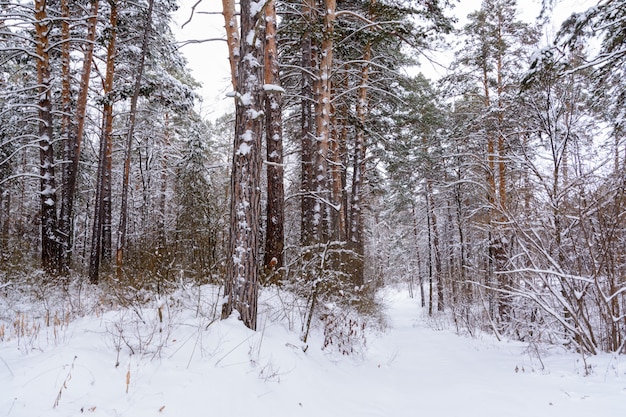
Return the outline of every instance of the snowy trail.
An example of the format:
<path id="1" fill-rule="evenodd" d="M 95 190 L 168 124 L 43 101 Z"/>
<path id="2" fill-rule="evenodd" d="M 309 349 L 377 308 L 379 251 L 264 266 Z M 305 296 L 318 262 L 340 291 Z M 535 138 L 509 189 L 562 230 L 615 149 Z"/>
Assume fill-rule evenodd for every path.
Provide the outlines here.
<path id="1" fill-rule="evenodd" d="M 391 332 L 376 343 L 370 350 L 370 359 L 383 362 L 395 352 L 393 359 L 377 371 L 363 365 L 363 381 L 375 381 L 366 397 L 375 405 L 386 404 L 381 412 L 373 415 L 415 416 L 420 415 L 459 416 L 626 416 L 626 379 L 615 384 L 605 383 L 603 376 L 583 378 L 574 373 L 576 356 L 567 355 L 571 372 L 543 373 L 539 371 L 532 372 L 531 358 L 524 354 L 526 346 L 518 343 L 503 343 L 459 337 L 449 331 L 434 331 L 421 319 L 416 300 L 411 300 L 403 292 L 391 296 L 389 315 L 393 320 Z M 614 374 L 607 380 L 617 380 Z M 556 361 L 565 360 L 559 356 Z M 545 358 L 549 363 L 553 358 Z M 524 366 L 525 372 L 519 371 Z"/>
<path id="2" fill-rule="evenodd" d="M 57 343 L 46 344 L 44 330 L 27 352 L 13 340 L 0 343 L 0 416 L 24 417 L 43 416 L 181 416 L 188 417 L 222 415 L 254 417 L 399 417 L 422 416 L 469 417 L 591 417 L 626 417 L 626 366 L 606 355 L 588 359 L 595 367 L 593 376 L 583 377 L 576 372 L 582 369 L 577 355 L 560 353 L 542 356 L 548 370 L 540 372 L 537 361 L 525 353 L 526 346 L 520 343 L 498 342 L 488 337 L 473 339 L 455 335 L 451 330 L 435 331 L 429 327 L 417 302 L 401 291 L 389 291 L 386 297 L 390 327 L 383 335 L 368 335 L 368 349 L 363 358 L 336 357 L 321 351 L 322 334 L 315 332 L 306 353 L 301 350 L 298 335 L 286 330 L 284 324 L 267 321 L 263 331 L 251 332 L 234 319 L 214 323 L 208 327 L 189 312 L 178 315 L 167 345 L 156 357 L 132 355 L 123 349 L 118 367 L 114 366 L 117 354 L 110 330 L 120 323 L 119 312 L 76 320 Z M 127 321 L 125 332 L 129 338 L 136 329 Z M 59 392 L 58 407 L 52 407 Z"/>

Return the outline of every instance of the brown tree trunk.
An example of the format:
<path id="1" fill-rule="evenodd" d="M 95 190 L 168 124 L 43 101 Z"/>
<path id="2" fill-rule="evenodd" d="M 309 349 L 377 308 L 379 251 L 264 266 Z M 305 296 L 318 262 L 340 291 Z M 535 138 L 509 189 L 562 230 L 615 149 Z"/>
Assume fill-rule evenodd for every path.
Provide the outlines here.
<path id="1" fill-rule="evenodd" d="M 96 31 L 98 8 L 98 0 L 92 0 L 88 25 L 84 56 L 82 66 L 82 71 L 75 114 L 75 123 L 70 122 L 68 126 L 66 141 L 64 148 L 64 155 L 67 162 L 64 166 L 63 173 L 63 185 L 60 221 L 61 256 L 60 269 L 64 274 L 68 271 L 72 259 L 73 237 L 73 210 L 79 161 L 86 114 L 87 102 Z M 67 56 L 69 60 L 69 50 Z"/>
<path id="2" fill-rule="evenodd" d="M 485 279 L 487 287 L 493 287 L 495 283 L 494 280 L 495 263 L 494 261 L 498 248 L 494 225 L 496 218 L 496 211 L 495 207 L 497 196 L 495 174 L 495 143 L 492 130 L 493 126 L 486 126 L 487 153 L 487 198 L 488 206 L 487 223 L 488 237 L 486 277 Z M 487 63 L 485 62 L 482 69 L 483 73 L 484 106 L 489 112 L 491 105 Z M 489 311 L 492 315 L 494 304 L 494 291 L 489 290 L 488 294 L 489 304 Z"/>
<path id="3" fill-rule="evenodd" d="M 160 158 L 161 168 L 160 188 L 157 221 L 157 247 L 159 251 L 159 255 L 162 256 L 167 244 L 166 237 L 166 207 L 167 195 L 168 173 L 168 158 L 166 153 L 163 153 Z M 165 113 L 164 134 L 164 138 L 163 149 L 169 149 L 171 145 L 170 140 L 170 129 L 169 114 Z"/>
<path id="4" fill-rule="evenodd" d="M 457 229 L 459 240 L 458 244 L 459 246 L 460 266 L 459 277 L 463 290 L 463 294 L 465 301 L 469 303 L 473 301 L 472 285 L 466 282 L 466 269 L 467 265 L 466 254 L 466 245 L 462 218 L 463 208 L 460 186 L 461 176 L 459 172 L 457 178 L 457 182 L 454 186 L 454 194 L 456 206 L 456 211 Z"/>
<path id="5" fill-rule="evenodd" d="M 501 213 L 501 219 L 504 220 L 504 215 L 506 211 L 507 200 L 506 162 L 506 155 L 504 129 L 504 107 L 503 99 L 504 89 L 502 73 L 503 69 L 503 57 L 501 52 L 498 52 L 497 61 L 497 83 L 498 105 L 498 147 L 497 145 L 498 155 L 499 199 Z M 499 45 L 504 43 L 502 28 L 503 23 L 501 14 L 498 17 L 498 43 Z"/>
<path id="6" fill-rule="evenodd" d="M 62 112 L 61 121 L 61 130 L 60 134 L 63 145 L 63 153 L 65 161 L 71 161 L 75 150 L 70 141 L 70 132 L 72 128 L 71 117 L 71 101 L 72 97 L 71 88 L 70 59 L 70 26 L 69 22 L 70 14 L 68 0 L 62 0 L 60 1 L 62 19 L 61 24 L 61 36 L 62 40 L 61 49 L 61 108 Z M 61 214 L 59 218 L 59 233 L 60 253 L 58 269 L 60 274 L 67 275 L 69 267 L 69 254 L 71 242 L 70 228 L 71 218 L 67 208 L 68 203 L 67 196 L 72 168 L 71 163 L 66 163 L 62 167 Z"/>
<path id="7" fill-rule="evenodd" d="M 11 199 L 11 195 L 8 189 L 3 189 L 0 185 L 0 259 L 5 259 L 8 255 L 9 244 L 10 216 Z"/>
<path id="8" fill-rule="evenodd" d="M 229 55 L 229 60 L 231 71 L 231 82 L 235 92 L 237 88 L 237 78 L 238 66 L 240 55 L 240 42 L 237 23 L 235 5 L 235 0 L 222 0 L 223 10 Z"/>
<path id="9" fill-rule="evenodd" d="M 507 205 L 507 177 L 506 162 L 507 158 L 505 145 L 504 124 L 504 105 L 503 100 L 504 88 L 502 72 L 503 72 L 503 59 L 502 52 L 498 50 L 497 61 L 497 98 L 498 104 L 497 119 L 498 137 L 497 146 L 498 168 L 498 194 L 499 212 L 498 221 L 500 229 L 495 237 L 494 257 L 495 267 L 495 271 L 504 271 L 506 262 L 506 250 L 502 236 L 503 231 L 502 228 L 506 221 Z M 498 292 L 498 315 L 501 320 L 510 320 L 510 306 L 506 295 Z M 506 274 L 498 274 L 498 285 L 499 289 L 508 289 L 510 283 Z M 498 16 L 498 44 L 501 45 L 505 42 L 502 31 L 503 17 L 500 13 Z"/>
<path id="10" fill-rule="evenodd" d="M 433 275 L 436 280 L 437 290 L 437 311 L 443 311 L 445 306 L 444 293 L 444 286 L 442 270 L 441 254 L 439 241 L 440 241 L 436 214 L 435 213 L 435 204 L 433 200 L 432 180 L 428 179 L 426 182 L 427 206 L 429 221 L 429 228 L 432 229 L 432 249 L 434 253 L 434 271 Z M 432 282 L 431 284 L 431 292 L 432 290 Z"/>
<path id="11" fill-rule="evenodd" d="M 49 40 L 50 22 L 47 15 L 46 6 L 46 0 L 35 0 L 35 26 L 37 62 L 37 71 L 39 100 L 38 105 L 39 123 L 40 173 L 41 228 L 41 252 L 42 266 L 46 272 L 53 274 L 58 273 L 59 247 L 57 233 L 57 208 L 54 153 L 53 144 L 53 122 L 51 104 L 49 48 Z"/>
<path id="12" fill-rule="evenodd" d="M 303 0 L 302 13 L 308 28 L 304 32 L 302 40 L 302 59 L 301 126 L 301 208 L 301 245 L 306 246 L 311 245 L 314 241 L 313 212 L 315 201 L 313 194 L 315 182 L 315 174 L 313 169 L 315 154 L 315 138 L 312 107 L 313 103 L 313 89 L 312 70 L 313 66 L 312 45 L 313 44 L 311 34 L 314 20 L 315 0 Z"/>
<path id="13" fill-rule="evenodd" d="M 346 174 L 345 164 L 347 128 L 345 122 L 347 110 L 344 106 L 340 107 L 339 114 L 340 112 L 341 123 L 338 119 L 334 106 L 332 106 L 332 116 L 331 123 L 333 127 L 330 143 L 330 181 L 332 185 L 332 193 L 331 202 L 333 215 L 331 219 L 332 231 L 332 240 L 345 241 L 347 238 L 347 222 L 346 205 L 343 198 L 347 197 L 345 190 Z"/>
<path id="14" fill-rule="evenodd" d="M 318 82 L 319 92 L 317 99 L 316 124 L 317 145 L 314 170 L 315 182 L 315 202 L 313 210 L 314 238 L 316 242 L 322 242 L 327 240 L 331 234 L 329 221 L 330 217 L 330 208 L 328 202 L 331 196 L 331 188 L 328 168 L 331 110 L 331 76 L 333 60 L 334 32 L 334 27 L 336 4 L 336 0 L 324 0 L 324 11 L 325 9 L 323 36 L 321 45 Z"/>
<path id="15" fill-rule="evenodd" d="M 363 190 L 365 182 L 366 166 L 365 162 L 366 154 L 365 132 L 364 129 L 366 119 L 368 104 L 367 92 L 369 76 L 369 62 L 371 58 L 371 46 L 369 42 L 365 48 L 361 73 L 361 83 L 358 92 L 356 107 L 357 124 L 356 128 L 354 162 L 350 213 L 349 246 L 355 253 L 355 258 L 353 262 L 352 274 L 355 285 L 362 285 L 364 282 L 364 230 L 362 210 L 363 198 Z"/>
<path id="16" fill-rule="evenodd" d="M 426 301 L 423 282 L 422 268 L 422 264 L 419 249 L 419 242 L 418 221 L 416 212 L 415 207 L 415 203 L 411 201 L 412 216 L 413 224 L 413 232 L 415 240 L 415 254 L 417 262 L 417 266 L 418 282 L 420 287 L 420 291 L 421 307 L 424 309 Z M 432 304 L 429 312 L 432 314 Z M 430 247 L 430 240 L 429 245 Z"/>
<path id="17" fill-rule="evenodd" d="M 430 200 L 431 196 L 428 192 L 427 186 L 425 184 L 426 191 L 425 195 L 426 201 L 426 217 L 427 221 L 428 253 L 428 262 L 427 260 L 428 268 L 429 283 L 428 302 L 428 313 L 431 317 L 433 313 L 433 284 L 434 280 L 433 265 L 433 250 L 432 237 L 431 218 L 430 209 L 431 205 Z"/>
<path id="18" fill-rule="evenodd" d="M 266 130 L 267 170 L 267 184 L 266 240 L 264 260 L 264 266 L 268 269 L 277 269 L 283 266 L 284 226 L 283 144 L 282 139 L 282 89 L 280 85 L 278 55 L 276 37 L 276 8 L 274 0 L 268 0 L 265 7 L 266 22 L 265 37 L 265 82 L 266 86 L 265 103 Z"/>
<path id="19" fill-rule="evenodd" d="M 103 88 L 104 101 L 103 112 L 103 123 L 100 143 L 98 173 L 96 189 L 96 197 L 94 207 L 94 220 L 92 232 L 92 240 L 90 257 L 89 278 L 91 283 L 97 284 L 99 279 L 99 272 L 101 264 L 110 262 L 111 256 L 111 190 L 112 156 L 113 94 L 112 96 L 115 68 L 115 63 L 117 28 L 117 0 L 110 0 L 110 24 L 109 43 L 107 49 L 106 72 Z"/>
<path id="20" fill-rule="evenodd" d="M 230 235 L 225 288 L 226 303 L 222 307 L 222 317 L 226 318 L 236 309 L 241 319 L 247 327 L 255 330 L 257 321 L 258 269 L 258 230 L 260 214 L 260 186 L 263 119 L 263 42 L 248 42 L 251 33 L 257 39 L 263 34 L 258 31 L 263 25 L 263 15 L 261 10 L 251 11 L 251 0 L 241 0 L 241 12 L 240 16 L 242 39 L 240 46 L 241 56 L 250 58 L 239 60 L 236 101 L 236 120 L 231 179 Z"/>

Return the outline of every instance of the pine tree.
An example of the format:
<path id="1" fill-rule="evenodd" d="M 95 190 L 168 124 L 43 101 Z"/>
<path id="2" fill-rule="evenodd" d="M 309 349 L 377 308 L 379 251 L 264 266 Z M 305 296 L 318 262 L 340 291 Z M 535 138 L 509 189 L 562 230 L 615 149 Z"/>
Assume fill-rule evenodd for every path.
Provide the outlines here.
<path id="1" fill-rule="evenodd" d="M 261 149 L 263 129 L 263 66 L 264 58 L 262 33 L 259 29 L 263 26 L 264 14 L 258 3 L 247 0 L 242 0 L 240 9 L 241 35 L 240 49 L 241 57 L 239 62 L 236 95 L 236 119 L 231 181 L 230 232 L 225 293 L 227 300 L 222 309 L 222 318 L 228 318 L 233 310 L 237 310 L 241 319 L 247 327 L 256 330 L 257 318 L 258 274 L 258 255 L 259 251 L 258 230 L 260 215 L 260 197 Z"/>
<path id="2" fill-rule="evenodd" d="M 284 266 L 284 186 L 282 97 L 283 89 L 280 82 L 277 40 L 277 25 L 276 6 L 274 0 L 268 0 L 265 6 L 266 25 L 265 32 L 265 71 L 264 75 L 265 89 L 266 144 L 267 158 L 267 202 L 266 225 L 266 239 L 264 259 L 264 266 L 271 273 Z"/>

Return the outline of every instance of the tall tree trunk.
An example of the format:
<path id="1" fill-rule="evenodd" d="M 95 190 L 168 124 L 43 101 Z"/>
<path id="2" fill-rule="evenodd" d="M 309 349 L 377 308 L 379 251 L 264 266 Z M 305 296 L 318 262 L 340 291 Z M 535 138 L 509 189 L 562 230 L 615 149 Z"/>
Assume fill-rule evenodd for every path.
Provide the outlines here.
<path id="1" fill-rule="evenodd" d="M 314 21 L 315 0 L 303 0 L 302 12 L 307 28 L 304 32 L 301 45 L 302 53 L 301 63 L 302 71 L 301 114 L 301 191 L 301 244 L 306 247 L 314 242 L 313 212 L 315 201 L 313 195 L 315 180 L 315 174 L 313 169 L 315 152 L 315 142 L 312 107 L 313 103 L 313 89 L 312 70 L 313 66 L 312 47 L 312 39 L 311 34 Z"/>
<path id="2" fill-rule="evenodd" d="M 495 143 L 491 126 L 486 126 L 487 154 L 487 200 L 488 204 L 487 225 L 488 237 L 486 278 L 485 279 L 487 287 L 490 288 L 494 286 L 494 282 L 495 258 L 497 250 L 497 243 L 495 235 L 494 225 L 496 218 L 495 204 L 497 196 L 495 174 Z M 490 111 L 491 104 L 487 63 L 484 61 L 482 70 L 483 76 L 482 80 L 484 93 L 484 106 L 487 111 Z M 489 308 L 489 314 L 493 314 L 494 300 L 494 290 L 488 290 Z"/>
<path id="3" fill-rule="evenodd" d="M 235 5 L 235 0 L 222 0 L 223 10 L 229 55 L 229 60 L 231 71 L 231 82 L 235 92 L 237 88 L 237 80 L 238 66 L 240 55 L 240 42 L 237 23 Z"/>
<path id="4" fill-rule="evenodd" d="M 61 36 L 62 40 L 61 49 L 61 108 L 62 112 L 61 121 L 61 130 L 60 134 L 63 145 L 63 154 L 66 162 L 62 165 L 62 182 L 61 205 L 61 213 L 59 219 L 59 235 L 60 253 L 58 269 L 60 274 L 67 275 L 69 267 L 69 254 L 71 242 L 71 229 L 70 225 L 71 221 L 70 213 L 68 213 L 68 202 L 66 198 L 69 186 L 72 166 L 68 161 L 71 161 L 75 150 L 70 141 L 70 132 L 72 128 L 71 115 L 71 101 L 72 97 L 71 86 L 70 57 L 70 12 L 68 4 L 68 0 L 61 0 L 60 4 L 61 8 Z"/>
<path id="5" fill-rule="evenodd" d="M 508 158 L 506 154 L 504 127 L 504 106 L 503 55 L 502 46 L 505 45 L 505 41 L 502 27 L 504 23 L 502 14 L 498 12 L 497 29 L 497 43 L 498 47 L 496 64 L 497 76 L 497 148 L 498 170 L 498 209 L 499 213 L 498 218 L 499 230 L 494 235 L 494 246 L 493 250 L 495 266 L 495 270 L 499 272 L 505 270 L 506 258 L 506 253 L 505 242 L 503 238 L 503 229 L 506 220 L 507 210 L 507 177 L 506 162 Z M 498 292 L 497 296 L 498 300 L 498 315 L 501 320 L 510 320 L 510 307 L 508 299 L 505 294 Z M 499 289 L 508 289 L 510 283 L 506 274 L 498 274 L 498 285 Z"/>
<path id="6" fill-rule="evenodd" d="M 355 284 L 361 286 L 364 282 L 364 229 L 362 209 L 366 168 L 365 157 L 366 159 L 365 127 L 368 104 L 367 92 L 369 76 L 369 62 L 371 58 L 371 44 L 368 42 L 365 48 L 361 73 L 361 79 L 356 106 L 357 125 L 356 129 L 351 204 L 349 246 L 356 254 L 353 264 L 352 276 Z"/>
<path id="7" fill-rule="evenodd" d="M 276 37 L 276 6 L 274 0 L 268 0 L 265 7 L 266 22 L 265 37 L 265 73 L 264 77 L 266 86 L 265 103 L 266 130 L 267 170 L 267 186 L 266 239 L 264 262 L 266 268 L 279 268 L 283 266 L 284 226 L 283 144 L 282 139 L 282 89 L 280 85 L 278 55 Z"/>
<path id="8" fill-rule="evenodd" d="M 452 202 L 448 200 L 446 207 L 447 220 L 445 224 L 444 237 L 447 237 L 446 251 L 447 267 L 447 271 L 446 278 L 448 282 L 448 287 L 451 294 L 451 301 L 454 306 L 458 306 L 458 297 L 460 285 L 459 260 L 455 253 L 456 237 L 454 231 L 454 222 L 452 210 Z M 444 181 L 447 185 L 450 182 L 446 172 Z M 455 321 L 457 319 L 455 314 Z"/>
<path id="9" fill-rule="evenodd" d="M 166 237 L 166 207 L 167 195 L 168 173 L 168 158 L 165 152 L 161 156 L 160 160 L 161 164 L 161 172 L 158 209 L 157 218 L 157 247 L 159 251 L 159 255 L 162 256 L 167 244 Z M 170 140 L 170 129 L 169 114 L 166 112 L 165 117 L 163 142 L 163 149 L 169 149 L 171 145 Z"/>
<path id="10" fill-rule="evenodd" d="M 454 186 L 454 195 L 456 206 L 456 223 L 459 239 L 460 264 L 459 279 L 461 283 L 461 287 L 463 290 L 463 294 L 464 300 L 468 303 L 473 301 L 472 285 L 466 282 L 466 272 L 467 262 L 465 237 L 462 219 L 463 207 L 460 184 L 461 178 L 460 172 L 457 173 L 456 183 Z"/>
<path id="11" fill-rule="evenodd" d="M 94 46 L 96 33 L 99 2 L 96 0 L 92 0 L 88 23 L 84 57 L 83 57 L 81 77 L 75 113 L 75 122 L 68 125 L 68 129 L 64 152 L 66 163 L 63 170 L 63 184 L 60 223 L 59 227 L 61 243 L 61 263 L 60 268 L 63 273 L 68 271 L 72 259 L 73 247 L 73 210 L 82 138 L 84 130 Z"/>
<path id="12" fill-rule="evenodd" d="M 247 327 L 255 330 L 257 321 L 258 269 L 258 230 L 260 214 L 260 185 L 263 124 L 263 44 L 260 31 L 263 26 L 263 10 L 251 9 L 251 0 L 241 0 L 240 17 L 242 35 L 240 45 L 241 56 L 246 57 L 239 62 L 236 100 L 236 120 L 231 180 L 230 234 L 225 287 L 226 302 L 222 307 L 222 318 L 228 317 L 234 310 L 238 311 L 241 319 Z"/>
<path id="13" fill-rule="evenodd" d="M 11 194 L 9 190 L 4 188 L 0 184 L 0 259 L 6 259 L 8 255 L 9 244 L 10 218 Z"/>
<path id="14" fill-rule="evenodd" d="M 35 26 L 37 62 L 37 72 L 39 101 L 38 101 L 40 164 L 40 190 L 41 212 L 41 254 L 42 266 L 46 272 L 53 274 L 58 272 L 59 247 L 57 235 L 57 206 L 55 176 L 55 167 L 53 143 L 53 122 L 51 104 L 49 51 L 49 40 L 50 22 L 47 15 L 46 0 L 35 0 Z"/>
<path id="15" fill-rule="evenodd" d="M 322 42 L 321 46 L 318 78 L 319 92 L 317 99 L 316 126 L 317 144 L 314 167 L 316 200 L 313 210 L 314 237 L 316 242 L 326 241 L 330 235 L 330 208 L 328 202 L 331 196 L 330 187 L 330 181 L 328 168 L 331 112 L 331 76 L 333 60 L 335 9 L 336 11 L 336 0 L 324 0 L 324 25 Z"/>
<path id="16" fill-rule="evenodd" d="M 433 251 L 431 223 L 430 206 L 430 195 L 428 192 L 427 187 L 425 184 L 426 191 L 425 195 L 426 201 L 426 217 L 427 221 L 428 253 L 428 263 L 429 288 L 428 299 L 429 297 L 428 306 L 428 313 L 431 317 L 433 313 L 433 283 L 434 279 L 433 266 Z"/>
<path id="17" fill-rule="evenodd" d="M 332 186 L 332 195 L 331 200 L 333 216 L 331 220 L 333 234 L 332 239 L 339 241 L 346 241 L 348 234 L 347 217 L 348 219 L 347 204 L 346 181 L 346 165 L 345 161 L 347 152 L 347 127 L 346 123 L 348 110 L 346 105 L 342 104 L 336 112 L 334 105 L 332 108 L 332 118 L 331 123 L 333 127 L 330 143 L 330 179 Z M 348 89 L 347 85 L 348 81 L 347 76 L 343 88 Z"/>
<path id="18" fill-rule="evenodd" d="M 498 143 L 497 147 L 498 155 L 499 200 L 501 215 L 503 221 L 507 205 L 507 193 L 506 162 L 507 158 L 506 154 L 504 128 L 504 106 L 503 97 L 504 93 L 503 74 L 503 53 L 499 48 L 497 58 L 497 95 L 498 109 L 497 113 L 498 123 Z M 503 38 L 502 25 L 504 24 L 502 15 L 498 13 L 498 45 L 502 45 L 506 42 Z"/>
<path id="19" fill-rule="evenodd" d="M 434 276 L 436 280 L 437 290 L 437 311 L 443 311 L 445 306 L 444 293 L 444 286 L 442 270 L 441 254 L 439 241 L 440 242 L 437 219 L 435 212 L 435 204 L 433 200 L 432 180 L 427 179 L 426 183 L 427 207 L 429 219 L 429 228 L 432 229 L 432 248 L 434 255 Z"/>
<path id="20" fill-rule="evenodd" d="M 122 274 L 123 261 L 127 238 L 128 201 L 132 144 L 136 119 L 137 107 L 145 65 L 145 61 L 147 53 L 149 36 L 151 29 L 154 0 L 148 0 L 148 8 L 142 36 L 142 47 L 140 59 L 137 69 L 133 94 L 131 98 L 130 110 L 127 135 L 126 139 L 124 157 L 124 168 L 123 172 L 121 201 L 120 218 L 117 236 L 116 261 L 116 274 L 119 279 Z"/>
<path id="21" fill-rule="evenodd" d="M 415 254 L 417 262 L 418 284 L 419 282 L 420 290 L 421 307 L 424 308 L 426 301 L 424 289 L 424 283 L 422 271 L 422 263 L 420 254 L 419 249 L 419 237 L 417 216 L 415 208 L 415 202 L 411 201 L 412 216 L 413 222 L 413 232 L 415 240 Z M 429 313 L 432 314 L 432 306 Z M 429 265 L 430 263 L 430 257 L 429 259 Z"/>
<path id="22" fill-rule="evenodd" d="M 96 190 L 96 197 L 94 207 L 94 218 L 90 258 L 89 275 L 90 282 L 94 284 L 98 283 L 101 263 L 109 263 L 111 258 L 111 196 L 112 150 L 113 98 L 113 84 L 115 69 L 116 41 L 117 33 L 117 0 L 110 0 L 110 24 L 109 43 L 107 49 L 106 72 L 103 88 L 104 101 L 103 112 L 103 121 L 100 144 L 98 172 Z"/>

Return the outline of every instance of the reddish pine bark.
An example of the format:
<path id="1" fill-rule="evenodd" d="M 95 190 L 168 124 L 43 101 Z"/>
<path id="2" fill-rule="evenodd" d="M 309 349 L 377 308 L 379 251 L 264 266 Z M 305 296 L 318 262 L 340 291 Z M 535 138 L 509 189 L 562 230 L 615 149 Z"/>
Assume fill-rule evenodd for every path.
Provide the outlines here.
<path id="1" fill-rule="evenodd" d="M 41 254 L 42 266 L 47 273 L 56 274 L 58 270 L 59 247 L 57 233 L 57 209 L 55 167 L 53 143 L 53 122 L 51 104 L 49 48 L 49 37 L 50 23 L 48 19 L 46 7 L 46 0 L 35 0 L 35 27 L 37 63 L 37 72 L 39 100 L 38 105 L 39 126 L 40 172 L 41 232 Z"/>
<path id="2" fill-rule="evenodd" d="M 236 120 L 231 179 L 230 235 L 225 288 L 226 301 L 222 308 L 222 317 L 226 318 L 236 309 L 241 319 L 247 327 L 256 330 L 257 320 L 258 273 L 258 254 L 259 250 L 258 233 L 260 214 L 260 187 L 262 139 L 263 131 L 263 42 L 258 31 L 263 20 L 263 11 L 256 8 L 252 9 L 250 0 L 241 0 L 241 35 L 240 50 L 242 58 L 239 62 L 236 98 Z"/>
<path id="3" fill-rule="evenodd" d="M 229 52 L 229 60 L 231 71 L 231 80 L 234 92 L 236 91 L 237 85 L 237 80 L 238 66 L 240 54 L 240 42 L 237 23 L 235 7 L 235 0 L 222 0 L 223 8 L 223 16 L 224 16 L 227 41 Z"/>
<path id="4" fill-rule="evenodd" d="M 315 175 L 313 170 L 315 154 L 315 136 L 313 120 L 313 81 L 312 77 L 313 59 L 311 30 L 305 30 L 303 36 L 301 44 L 302 89 L 301 94 L 301 179 L 301 245 L 306 246 L 311 245 L 314 241 L 313 214 L 315 202 L 313 195 L 315 183 Z M 312 25 L 314 18 L 315 0 L 304 0 L 302 6 L 302 13 L 307 25 Z"/>
<path id="5" fill-rule="evenodd" d="M 363 59 L 364 63 L 361 70 L 361 83 L 359 87 L 356 108 L 358 123 L 356 130 L 353 173 L 350 224 L 349 246 L 354 252 L 356 256 L 352 263 L 353 267 L 351 271 L 355 284 L 360 285 L 364 284 L 364 229 L 362 211 L 363 190 L 365 181 L 365 167 L 366 147 L 364 127 L 368 108 L 368 101 L 367 92 L 369 76 L 369 62 L 371 58 L 371 45 L 367 43 Z"/>
<path id="6" fill-rule="evenodd" d="M 61 257 L 60 266 L 61 272 L 66 273 L 69 269 L 72 257 L 73 210 L 79 161 L 81 150 L 81 145 L 85 122 L 89 87 L 93 56 L 94 44 L 96 33 L 97 17 L 99 4 L 98 0 L 91 0 L 90 16 L 87 21 L 87 34 L 78 95 L 75 112 L 74 122 L 70 122 L 67 126 L 67 135 L 65 139 L 64 154 L 65 160 L 70 162 L 64 165 L 63 174 L 63 183 L 60 222 Z M 64 91 L 70 92 L 71 85 L 64 87 Z M 69 59 L 69 52 L 62 54 Z M 71 110 L 64 114 L 71 114 Z"/>
<path id="7" fill-rule="evenodd" d="M 100 144 L 95 206 L 89 269 L 89 278 L 91 283 L 97 284 L 99 280 L 99 272 L 101 263 L 110 261 L 111 257 L 111 175 L 112 161 L 111 157 L 112 151 L 113 99 L 112 95 L 115 70 L 115 63 L 117 28 L 117 4 L 115 0 L 110 0 L 110 24 L 109 43 L 107 49 L 106 72 L 103 88 L 104 99 L 103 114 L 103 123 Z"/>
<path id="8" fill-rule="evenodd" d="M 264 259 L 265 268 L 271 270 L 283 267 L 284 225 L 283 144 L 282 139 L 282 92 L 280 85 L 278 54 L 276 38 L 276 8 L 274 0 L 268 0 L 265 7 L 266 28 L 265 33 L 265 83 L 268 87 L 265 96 L 266 131 L 267 169 L 267 199 L 266 222 L 266 241 Z"/>

